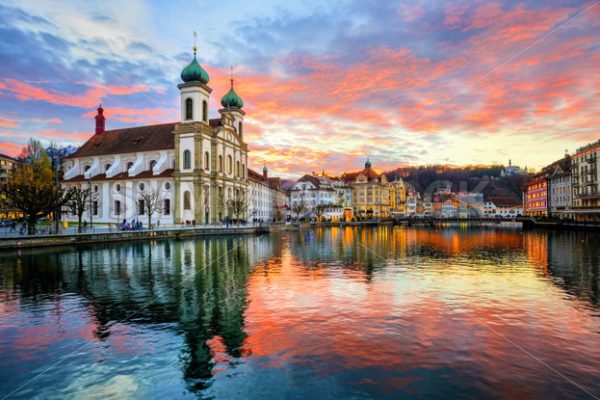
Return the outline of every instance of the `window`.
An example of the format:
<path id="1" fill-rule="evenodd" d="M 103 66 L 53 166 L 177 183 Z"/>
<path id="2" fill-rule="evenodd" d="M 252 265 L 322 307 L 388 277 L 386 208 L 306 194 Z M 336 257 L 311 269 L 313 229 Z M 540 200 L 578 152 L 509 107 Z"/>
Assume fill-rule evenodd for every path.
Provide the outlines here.
<path id="1" fill-rule="evenodd" d="M 230 176 L 232 174 L 232 170 L 233 164 L 231 155 L 229 155 L 228 158 L 228 165 L 227 172 Z"/>
<path id="2" fill-rule="evenodd" d="M 193 118 L 193 101 L 191 98 L 187 98 L 185 102 L 185 120 L 192 120 Z"/>
<path id="3" fill-rule="evenodd" d="M 140 183 L 139 185 L 139 189 L 140 191 L 144 191 L 145 187 L 144 183 Z"/>
<path id="4" fill-rule="evenodd" d="M 191 208 L 191 196 L 189 191 L 185 191 L 183 200 L 184 202 L 184 210 L 190 210 Z"/>
<path id="5" fill-rule="evenodd" d="M 91 166 L 87 165 L 89 166 L 85 166 L 84 171 L 87 172 L 90 170 Z"/>
<path id="6" fill-rule="evenodd" d="M 92 206 L 92 214 L 95 216 L 99 215 L 98 214 L 98 201 L 93 201 Z"/>
<path id="7" fill-rule="evenodd" d="M 97 185 L 94 185 L 93 190 L 94 193 L 97 193 L 99 189 Z"/>
<path id="8" fill-rule="evenodd" d="M 139 199 L 138 202 L 138 214 L 140 215 L 144 215 L 145 205 L 144 199 Z"/>
<path id="9" fill-rule="evenodd" d="M 119 200 L 115 200 L 114 203 L 114 214 L 116 215 L 120 215 L 121 213 L 121 202 Z"/>
<path id="10" fill-rule="evenodd" d="M 238 160 L 236 163 L 236 174 L 239 178 L 240 174 L 240 163 Z"/>
<path id="11" fill-rule="evenodd" d="M 222 155 L 219 155 L 218 160 L 218 172 L 223 172 L 223 160 Z"/>
<path id="12" fill-rule="evenodd" d="M 208 152 L 205 152 L 204 164 L 204 168 L 205 170 L 209 170 L 210 168 L 210 156 Z"/>
<path id="13" fill-rule="evenodd" d="M 110 164 L 106 164 L 105 167 L 105 172 L 109 170 L 111 168 L 111 164 L 109 163 Z"/>
<path id="14" fill-rule="evenodd" d="M 169 191 L 171 187 L 171 186 L 170 182 L 166 182 L 165 185 L 165 190 Z"/>
<path id="15" fill-rule="evenodd" d="M 202 110 L 203 114 L 203 121 L 206 122 L 208 121 L 208 105 L 205 99 L 203 102 L 203 106 Z"/>
<path id="16" fill-rule="evenodd" d="M 153 160 L 151 161 L 149 166 L 151 171 L 154 170 L 155 166 L 157 165 L 157 161 L 155 160 Z"/>
<path id="17" fill-rule="evenodd" d="M 163 203 L 163 214 L 166 215 L 170 215 L 170 199 L 165 199 Z"/>
<path id="18" fill-rule="evenodd" d="M 240 120 L 239 125 L 238 132 L 240 137 L 242 137 L 243 133 L 243 125 L 241 121 Z"/>
<path id="19" fill-rule="evenodd" d="M 116 184 L 115 186 L 115 190 L 116 192 L 120 192 L 121 188 L 121 185 L 120 184 Z"/>
<path id="20" fill-rule="evenodd" d="M 191 169 L 191 153 L 189 150 L 185 150 L 183 154 L 183 168 L 186 169 Z"/>
<path id="21" fill-rule="evenodd" d="M 131 168 L 132 168 L 134 164 L 133 162 L 129 162 L 127 165 L 127 171 L 129 172 Z"/>

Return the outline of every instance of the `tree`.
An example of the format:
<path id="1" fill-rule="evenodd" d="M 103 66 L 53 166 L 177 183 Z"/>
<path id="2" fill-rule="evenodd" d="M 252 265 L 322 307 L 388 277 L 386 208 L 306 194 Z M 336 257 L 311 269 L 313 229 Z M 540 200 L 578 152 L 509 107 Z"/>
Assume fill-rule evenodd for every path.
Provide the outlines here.
<path id="1" fill-rule="evenodd" d="M 156 213 L 161 213 L 162 209 L 162 199 L 158 192 L 154 190 L 142 193 L 141 197 L 143 209 L 143 213 L 148 216 L 148 229 L 150 229 L 152 225 L 151 224 L 152 215 Z"/>
<path id="2" fill-rule="evenodd" d="M 245 215 L 248 209 L 248 204 L 245 196 L 241 195 L 238 192 L 235 197 L 231 200 L 230 204 L 231 210 L 236 220 L 236 223 L 239 224 L 240 219 L 242 219 Z"/>
<path id="3" fill-rule="evenodd" d="M 18 163 L 10 180 L 0 187 L 0 194 L 3 194 L 11 205 L 24 213 L 28 228 L 28 234 L 34 234 L 37 221 L 41 218 L 55 211 L 67 202 L 68 198 L 61 187 L 54 184 L 53 175 L 50 159 L 39 141 L 31 139 L 18 158 L 24 162 Z"/>
<path id="4" fill-rule="evenodd" d="M 296 215 L 296 219 L 297 219 L 306 212 L 307 209 L 305 203 L 302 201 L 301 201 L 292 206 L 292 210 Z"/>
<path id="5" fill-rule="evenodd" d="M 78 186 L 71 186 L 67 192 L 68 204 L 74 214 L 78 215 L 78 231 L 80 234 L 83 230 L 82 227 L 83 215 L 85 211 L 89 209 L 89 203 L 92 199 L 94 195 L 92 192 L 91 188 L 82 188 Z"/>

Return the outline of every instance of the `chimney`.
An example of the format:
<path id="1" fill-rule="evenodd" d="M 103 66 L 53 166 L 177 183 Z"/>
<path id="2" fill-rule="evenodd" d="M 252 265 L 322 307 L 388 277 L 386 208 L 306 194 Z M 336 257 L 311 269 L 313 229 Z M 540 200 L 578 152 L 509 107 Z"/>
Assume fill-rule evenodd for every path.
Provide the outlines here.
<path id="1" fill-rule="evenodd" d="M 106 118 L 104 117 L 103 112 L 104 111 L 101 105 L 101 103 L 97 109 L 97 115 L 95 116 L 96 124 L 95 133 L 98 134 L 102 134 L 105 130 L 105 122 Z"/>

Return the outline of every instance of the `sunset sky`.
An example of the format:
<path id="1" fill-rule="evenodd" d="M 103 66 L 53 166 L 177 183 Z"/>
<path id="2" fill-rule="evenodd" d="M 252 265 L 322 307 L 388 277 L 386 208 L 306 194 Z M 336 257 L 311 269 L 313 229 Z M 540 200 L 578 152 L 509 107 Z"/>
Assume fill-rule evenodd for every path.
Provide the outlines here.
<path id="1" fill-rule="evenodd" d="M 107 117 L 107 129 L 176 121 L 179 117 L 179 73 L 192 59 L 193 30 L 198 32 L 199 61 L 209 73 L 212 92 L 211 116 L 217 117 L 220 99 L 227 91 L 229 66 L 234 65 L 237 91 L 244 100 L 247 114 L 246 140 L 250 149 L 251 167 L 258 168 L 264 161 L 276 175 L 291 176 L 322 169 L 332 172 L 361 169 L 367 155 L 377 170 L 388 170 L 398 166 L 439 163 L 459 165 L 505 163 L 511 158 L 514 164 L 538 168 L 587 143 L 600 139 L 600 1 L 408 1 L 404 2 L 347 0 L 325 1 L 302 0 L 272 1 L 105 1 L 6 1 L 0 7 L 0 152 L 15 155 L 31 136 L 61 144 L 81 145 L 93 132 L 95 109 L 101 101 Z"/>

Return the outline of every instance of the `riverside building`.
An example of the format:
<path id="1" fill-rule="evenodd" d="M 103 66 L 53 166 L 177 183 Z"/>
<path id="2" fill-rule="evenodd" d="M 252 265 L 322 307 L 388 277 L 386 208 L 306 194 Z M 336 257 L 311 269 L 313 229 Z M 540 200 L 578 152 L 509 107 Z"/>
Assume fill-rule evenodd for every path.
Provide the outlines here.
<path id="1" fill-rule="evenodd" d="M 152 221 L 162 224 L 213 224 L 233 218 L 232 203 L 235 199 L 245 199 L 247 204 L 246 219 L 260 215 L 265 219 L 273 217 L 273 200 L 280 197 L 272 184 L 264 187 L 255 178 L 249 179 L 248 160 L 248 147 L 244 139 L 244 101 L 235 91 L 233 78 L 230 89 L 222 98 L 219 118 L 209 119 L 209 105 L 212 92 L 207 71 L 198 63 L 195 46 L 193 60 L 182 71 L 180 85 L 180 121 L 156 125 L 110 130 L 105 130 L 106 120 L 102 106 L 97 109 L 95 134 L 66 160 L 63 184 L 65 188 L 75 185 L 92 189 L 93 195 L 84 217 L 88 221 L 91 212 L 93 221 L 107 223 L 135 219 L 144 220 L 144 198 L 148 193 L 158 196 L 161 206 Z M 72 221 L 77 217 L 66 211 L 65 218 Z"/>

